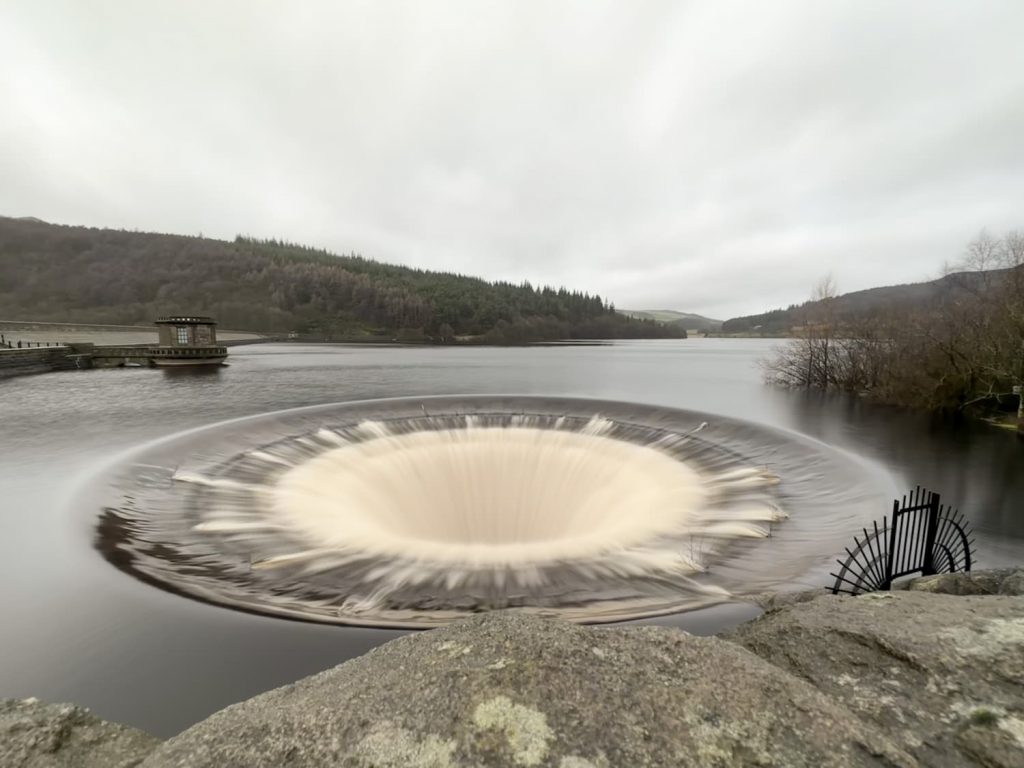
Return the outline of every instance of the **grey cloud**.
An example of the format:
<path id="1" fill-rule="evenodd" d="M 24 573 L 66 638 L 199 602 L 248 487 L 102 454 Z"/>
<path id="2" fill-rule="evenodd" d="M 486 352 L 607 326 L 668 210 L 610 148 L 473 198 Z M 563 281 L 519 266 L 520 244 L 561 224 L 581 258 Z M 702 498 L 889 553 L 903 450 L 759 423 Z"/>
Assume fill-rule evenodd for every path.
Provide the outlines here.
<path id="1" fill-rule="evenodd" d="M 9 0 L 0 7 L 0 213 L 59 221 L 233 237 L 238 232 L 291 239 L 418 266 L 596 290 L 624 307 L 666 307 L 726 317 L 802 300 L 818 277 L 831 271 L 844 290 L 929 278 L 983 225 L 995 231 L 1024 225 L 1024 47 L 1018 43 L 1024 8 L 1017 0 L 982 2 L 559 2 L 190 2 L 164 3 Z"/>

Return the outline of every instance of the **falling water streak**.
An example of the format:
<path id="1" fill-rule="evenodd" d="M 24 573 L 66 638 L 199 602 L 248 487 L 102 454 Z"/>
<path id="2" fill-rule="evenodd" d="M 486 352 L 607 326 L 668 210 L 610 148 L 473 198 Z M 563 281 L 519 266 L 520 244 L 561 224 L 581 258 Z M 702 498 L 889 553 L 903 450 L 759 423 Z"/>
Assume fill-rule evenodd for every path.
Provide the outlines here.
<path id="1" fill-rule="evenodd" d="M 578 401 L 561 401 L 576 412 L 461 412 L 406 408 L 404 415 L 315 422 L 295 411 L 267 417 L 274 429 L 234 430 L 212 453 L 194 439 L 176 451 L 149 451 L 138 458 L 162 469 L 163 476 L 137 474 L 122 504 L 108 509 L 98 539 L 105 552 L 130 552 L 129 570 L 155 583 L 210 601 L 280 615 L 346 623 L 424 626 L 494 607 L 527 608 L 592 622 L 660 613 L 722 601 L 738 583 L 731 575 L 723 581 L 721 567 L 736 569 L 755 551 L 762 563 L 778 546 L 765 541 L 786 517 L 794 488 L 800 488 L 802 509 L 807 510 L 808 480 L 792 485 L 791 476 L 812 477 L 817 454 L 780 436 L 748 442 L 758 430 L 736 422 L 713 426 L 678 412 L 656 411 L 654 426 L 599 413 L 580 414 Z M 753 447 L 756 456 L 787 454 L 787 490 L 780 494 L 779 477 L 744 452 Z"/>
<path id="2" fill-rule="evenodd" d="M 778 478 L 760 467 L 696 471 L 677 455 L 707 422 L 688 432 L 613 436 L 618 424 L 597 414 L 588 420 L 520 415 L 502 419 L 467 416 L 458 421 L 433 417 L 394 423 L 367 420 L 343 431 L 324 427 L 282 445 L 261 447 L 244 455 L 238 464 L 263 466 L 253 481 L 179 471 L 174 479 L 206 488 L 212 496 L 192 530 L 252 548 L 251 567 L 258 572 L 293 570 L 311 577 L 348 569 L 361 570 L 359 594 L 345 596 L 340 610 L 366 614 L 387 605 L 391 598 L 412 588 L 458 593 L 491 605 L 509 604 L 510 592 L 526 592 L 527 603 L 557 604 L 560 584 L 572 572 L 574 581 L 613 585 L 640 580 L 674 585 L 705 596 L 721 597 L 725 590 L 692 581 L 718 552 L 735 539 L 767 537 L 772 523 L 785 518 L 770 492 Z M 555 598 L 539 593 L 552 588 Z"/>

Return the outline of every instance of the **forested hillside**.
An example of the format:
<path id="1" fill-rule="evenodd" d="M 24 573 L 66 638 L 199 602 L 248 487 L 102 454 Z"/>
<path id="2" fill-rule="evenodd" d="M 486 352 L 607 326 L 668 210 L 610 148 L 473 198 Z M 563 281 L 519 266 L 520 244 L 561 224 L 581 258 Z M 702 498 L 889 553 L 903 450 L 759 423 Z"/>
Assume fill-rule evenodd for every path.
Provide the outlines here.
<path id="1" fill-rule="evenodd" d="M 599 296 L 567 289 L 538 288 L 384 264 L 355 255 L 339 256 L 323 250 L 275 241 L 258 241 L 241 236 L 230 242 L 194 237 L 53 225 L 35 219 L 0 218 L 0 319 L 95 323 L 144 324 L 165 313 L 213 314 L 225 327 L 327 339 L 345 339 L 381 337 L 452 342 L 459 338 L 498 343 L 520 343 L 533 340 L 680 337 L 686 332 L 651 321 L 624 317 Z"/>
<path id="2" fill-rule="evenodd" d="M 830 310 L 837 318 L 850 321 L 886 312 L 901 311 L 907 309 L 925 309 L 929 303 L 944 301 L 947 297 L 967 287 L 977 287 L 983 279 L 980 273 L 966 271 L 947 275 L 933 281 L 880 287 L 852 292 L 840 295 L 831 300 Z M 775 309 L 760 314 L 729 319 L 722 324 L 722 333 L 751 333 L 775 336 L 788 335 L 795 329 L 804 325 L 806 318 L 821 312 L 820 301 L 811 300 L 798 305 L 794 304 L 785 309 Z M 984 279 L 997 278 L 1001 270 L 993 270 Z"/>
<path id="3" fill-rule="evenodd" d="M 679 326 L 685 329 L 709 332 L 721 331 L 722 321 L 691 313 L 686 313 L 673 310 L 619 310 L 624 314 L 635 318 L 650 319 L 666 324 Z"/>

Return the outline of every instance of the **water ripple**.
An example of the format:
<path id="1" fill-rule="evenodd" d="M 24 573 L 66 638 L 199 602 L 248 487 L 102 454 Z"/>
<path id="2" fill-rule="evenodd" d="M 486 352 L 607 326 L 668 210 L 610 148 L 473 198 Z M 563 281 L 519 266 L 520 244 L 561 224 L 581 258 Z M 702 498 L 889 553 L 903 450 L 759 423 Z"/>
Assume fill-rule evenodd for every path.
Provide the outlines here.
<path id="1" fill-rule="evenodd" d="M 878 507 L 863 483 L 864 468 L 819 444 L 749 424 L 703 414 L 629 404 L 552 398 L 454 397 L 367 402 L 299 409 L 214 425 L 146 446 L 106 477 L 95 545 L 113 564 L 151 584 L 192 597 L 240 609 L 323 622 L 426 627 L 481 610 L 513 608 L 549 613 L 580 621 L 609 621 L 701 607 L 795 577 L 837 534 Z"/>

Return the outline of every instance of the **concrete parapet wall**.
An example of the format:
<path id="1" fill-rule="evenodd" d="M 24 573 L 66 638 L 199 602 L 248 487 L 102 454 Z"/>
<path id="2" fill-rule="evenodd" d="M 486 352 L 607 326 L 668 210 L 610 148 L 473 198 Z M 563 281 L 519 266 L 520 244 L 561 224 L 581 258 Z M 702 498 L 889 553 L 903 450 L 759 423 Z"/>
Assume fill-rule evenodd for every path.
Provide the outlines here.
<path id="1" fill-rule="evenodd" d="M 26 349 L 0 349 L 0 379 L 31 374 L 90 367 L 89 353 L 79 354 L 74 347 L 66 346 Z"/>
<path id="2" fill-rule="evenodd" d="M 152 367 L 155 359 L 162 361 L 175 359 L 203 361 L 207 358 L 223 359 L 227 352 L 223 346 L 192 348 L 162 348 L 151 345 L 100 346 L 89 343 L 76 343 L 58 346 L 11 349 L 0 348 L 0 379 L 32 374 L 64 370 L 134 366 Z"/>
<path id="3" fill-rule="evenodd" d="M 97 368 L 120 367 L 126 365 L 139 365 L 147 367 L 151 365 L 150 356 L 151 346 L 147 345 L 133 346 L 128 345 L 124 346 L 96 346 L 92 348 L 91 366 Z"/>

